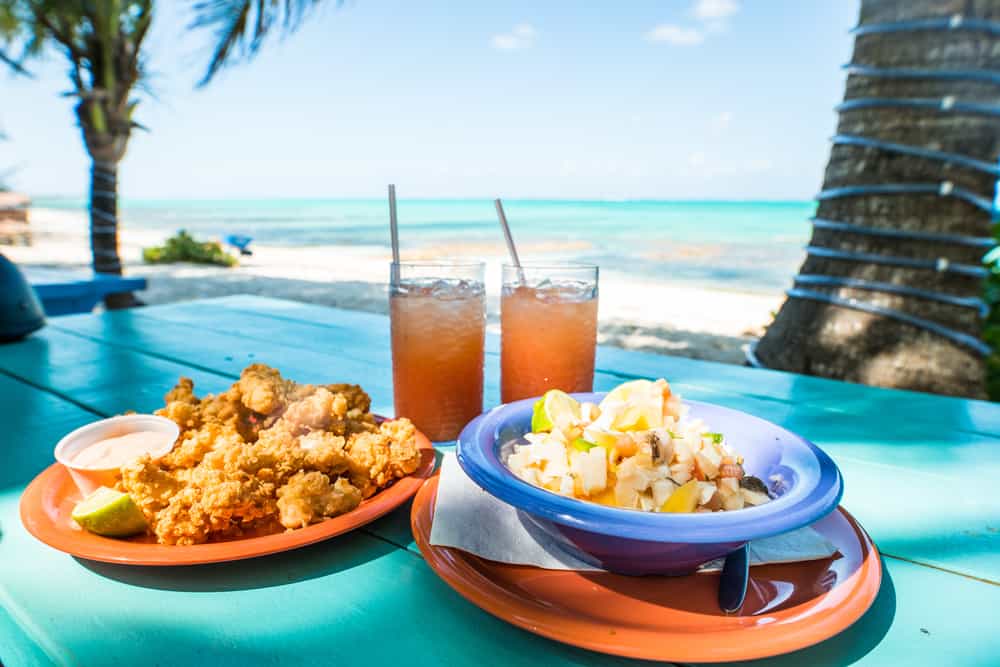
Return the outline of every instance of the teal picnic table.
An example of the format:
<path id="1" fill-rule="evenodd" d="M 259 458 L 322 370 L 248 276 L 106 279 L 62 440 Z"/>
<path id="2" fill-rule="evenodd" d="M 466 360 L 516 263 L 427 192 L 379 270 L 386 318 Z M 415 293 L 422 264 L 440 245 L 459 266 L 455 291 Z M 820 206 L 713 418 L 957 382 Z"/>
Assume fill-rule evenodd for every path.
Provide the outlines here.
<path id="1" fill-rule="evenodd" d="M 562 645 L 520 630 L 477 609 L 436 577 L 412 542 L 407 506 L 360 530 L 306 548 L 246 561 L 179 568 L 128 567 L 79 560 L 40 544 L 22 528 L 18 514 L 19 495 L 31 478 L 52 462 L 52 447 L 62 434 L 88 421 L 130 409 L 153 411 L 179 375 L 191 376 L 202 393 L 224 390 L 248 363 L 261 360 L 304 382 L 357 381 L 372 394 L 375 411 L 392 414 L 389 330 L 387 317 L 252 297 L 232 297 L 115 312 L 62 317 L 25 341 L 0 347 L 0 408 L 4 424 L 0 476 L 0 660 L 7 667 L 43 665 L 226 665 L 349 664 L 376 665 L 472 664 L 605 665 L 637 663 Z M 666 377 L 686 397 L 722 404 L 772 420 L 818 443 L 837 460 L 846 481 L 844 504 L 869 531 L 883 553 L 884 577 L 879 595 L 867 614 L 842 634 L 807 650 L 753 664 L 780 665 L 1000 665 L 1000 405 L 867 387 L 783 373 L 600 348 L 594 386 L 601 391 L 634 377 Z M 498 401 L 498 342 L 489 338 L 486 403 Z"/>

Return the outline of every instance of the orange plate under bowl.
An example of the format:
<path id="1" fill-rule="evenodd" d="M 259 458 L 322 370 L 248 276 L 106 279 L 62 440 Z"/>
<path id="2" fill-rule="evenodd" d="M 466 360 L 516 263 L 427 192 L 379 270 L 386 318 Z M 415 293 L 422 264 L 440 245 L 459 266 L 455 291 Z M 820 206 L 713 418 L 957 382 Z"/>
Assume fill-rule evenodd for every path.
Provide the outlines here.
<path id="1" fill-rule="evenodd" d="M 65 467 L 57 463 L 47 468 L 30 483 L 21 496 L 20 507 L 21 520 L 28 532 L 49 546 L 80 558 L 111 563 L 148 566 L 174 566 L 202 564 L 238 560 L 276 553 L 312 544 L 350 531 L 370 523 L 407 502 L 434 471 L 435 461 L 433 446 L 425 436 L 418 432 L 416 438 L 422 456 L 417 470 L 366 500 L 350 512 L 300 529 L 274 534 L 187 546 L 162 545 L 151 542 L 150 538 L 114 539 L 91 534 L 78 527 L 71 517 L 71 512 L 82 497 Z"/>
<path id="2" fill-rule="evenodd" d="M 438 481 L 437 475 L 426 482 L 416 496 L 410 515 L 414 539 L 430 567 L 449 585 L 475 605 L 513 625 L 560 642 L 613 655 L 654 660 L 686 662 L 721 662 L 769 657 L 808 647 L 842 632 L 865 613 L 877 596 L 881 581 L 881 564 L 876 547 L 855 520 L 842 507 L 812 526 L 840 550 L 836 556 L 819 561 L 753 566 L 746 601 L 739 614 L 724 614 L 717 605 L 719 573 L 705 573 L 679 577 L 631 577 L 606 573 L 547 570 L 492 562 L 457 549 L 429 545 Z"/>

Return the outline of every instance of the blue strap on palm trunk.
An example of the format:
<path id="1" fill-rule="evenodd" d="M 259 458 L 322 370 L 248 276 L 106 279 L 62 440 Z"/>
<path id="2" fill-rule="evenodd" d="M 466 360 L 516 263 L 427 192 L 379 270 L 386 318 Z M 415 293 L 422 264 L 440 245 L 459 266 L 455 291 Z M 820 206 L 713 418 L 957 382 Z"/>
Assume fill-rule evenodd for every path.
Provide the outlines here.
<path id="1" fill-rule="evenodd" d="M 863 195 L 926 194 L 941 196 L 951 196 L 962 200 L 990 214 L 992 220 L 997 220 L 997 210 L 991 201 L 961 187 L 956 187 L 949 181 L 944 181 L 939 184 L 929 183 L 900 183 L 847 186 L 825 189 L 815 196 L 820 201 L 843 197 Z"/>
<path id="2" fill-rule="evenodd" d="M 962 30 L 985 32 L 993 36 L 1000 36 L 1000 22 L 991 21 L 977 18 L 967 18 L 959 14 L 946 17 L 930 18 L 891 22 L 864 24 L 855 27 L 849 32 L 856 36 L 900 32 Z"/>
<path id="3" fill-rule="evenodd" d="M 902 154 L 934 160 L 957 165 L 996 176 L 1000 176 L 1000 165 L 968 157 L 960 154 L 897 143 L 877 140 L 855 135 L 845 134 L 837 134 L 831 138 L 831 142 L 836 145 L 851 145 L 877 149 L 887 152 Z"/>
<path id="4" fill-rule="evenodd" d="M 953 263 L 944 258 L 939 258 L 935 260 L 920 259 L 907 257 L 838 250 L 820 246 L 805 246 L 807 254 L 828 259 L 863 262 L 884 265 L 954 274 L 983 279 L 990 273 L 985 267 L 959 263 Z"/>
<path id="5" fill-rule="evenodd" d="M 963 69 L 947 70 L 938 70 L 923 68 L 879 68 L 858 64 L 850 63 L 842 67 L 850 74 L 872 78 L 921 79 L 955 81 L 970 81 L 1000 85 L 1000 72 L 988 70 L 967 70 Z"/>
<path id="6" fill-rule="evenodd" d="M 864 280 L 848 277 L 841 277 L 818 274 L 800 274 L 795 279 L 795 285 L 842 287 L 916 297 L 948 304 L 977 310 L 980 317 L 986 317 L 989 311 L 989 306 L 981 298 L 971 297 L 962 297 L 929 290 L 891 283 Z"/>
<path id="7" fill-rule="evenodd" d="M 821 229 L 828 229 L 862 235 L 941 243 L 976 247 L 989 250 L 995 247 L 996 241 L 991 237 L 983 237 L 955 234 L 932 233 L 873 227 L 815 217 L 811 219 L 814 228 Z"/>
<path id="8" fill-rule="evenodd" d="M 845 101 L 835 107 L 838 112 L 862 109 L 886 107 L 891 108 L 905 108 L 936 111 L 943 113 L 960 112 L 983 115 L 1000 116 L 1000 106 L 975 102 L 963 102 L 950 97 L 945 97 L 940 99 L 892 98 L 856 98 Z"/>

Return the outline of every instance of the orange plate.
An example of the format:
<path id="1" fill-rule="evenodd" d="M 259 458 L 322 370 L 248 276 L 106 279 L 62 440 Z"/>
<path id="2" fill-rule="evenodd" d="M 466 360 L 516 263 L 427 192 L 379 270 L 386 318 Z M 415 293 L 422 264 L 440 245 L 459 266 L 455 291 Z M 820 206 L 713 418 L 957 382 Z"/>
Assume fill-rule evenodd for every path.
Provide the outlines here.
<path id="1" fill-rule="evenodd" d="M 414 538 L 427 562 L 446 583 L 475 605 L 508 622 L 529 631 L 565 643 L 609 654 L 662 661 L 717 662 L 769 657 L 810 646 L 843 631 L 865 613 L 877 595 L 881 580 L 881 565 L 876 547 L 855 520 L 841 508 L 812 526 L 839 548 L 839 555 L 821 561 L 753 567 L 746 601 L 740 613 L 726 616 L 717 606 L 718 572 L 679 577 L 629 577 L 611 574 L 545 570 L 533 567 L 508 565 L 485 560 L 460 550 L 429 545 L 438 480 L 437 475 L 426 482 L 417 495 L 410 514 Z"/>
<path id="2" fill-rule="evenodd" d="M 82 497 L 62 464 L 53 464 L 34 479 L 22 494 L 20 505 L 21 520 L 27 530 L 38 539 L 56 549 L 84 559 L 130 565 L 159 566 L 191 565 L 245 559 L 285 551 L 318 542 L 347 532 L 367 524 L 398 507 L 410 499 L 433 472 L 435 461 L 433 446 L 425 436 L 417 432 L 417 442 L 422 458 L 416 471 L 366 500 L 350 512 L 301 529 L 276 534 L 188 546 L 170 546 L 151 543 L 148 538 L 116 539 L 98 536 L 80 529 L 71 518 L 72 508 Z"/>

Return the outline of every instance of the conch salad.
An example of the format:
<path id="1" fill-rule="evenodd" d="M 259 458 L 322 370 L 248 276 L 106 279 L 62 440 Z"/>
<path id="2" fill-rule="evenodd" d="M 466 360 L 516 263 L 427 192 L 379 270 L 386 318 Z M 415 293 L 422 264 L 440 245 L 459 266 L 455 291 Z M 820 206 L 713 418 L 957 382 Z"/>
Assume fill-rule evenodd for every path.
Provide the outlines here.
<path id="1" fill-rule="evenodd" d="M 741 458 L 727 446 L 724 434 L 711 431 L 701 420 L 688 418 L 679 396 L 671 391 L 668 383 L 662 379 L 654 381 L 638 380 L 622 384 L 609 393 L 599 405 L 580 403 L 560 390 L 549 391 L 534 405 L 532 432 L 524 436 L 528 444 L 516 444 L 505 462 L 514 474 L 528 482 L 559 494 L 615 507 L 655 512 L 687 513 L 734 510 L 769 502 L 767 486 L 758 478 L 744 474 Z"/>

